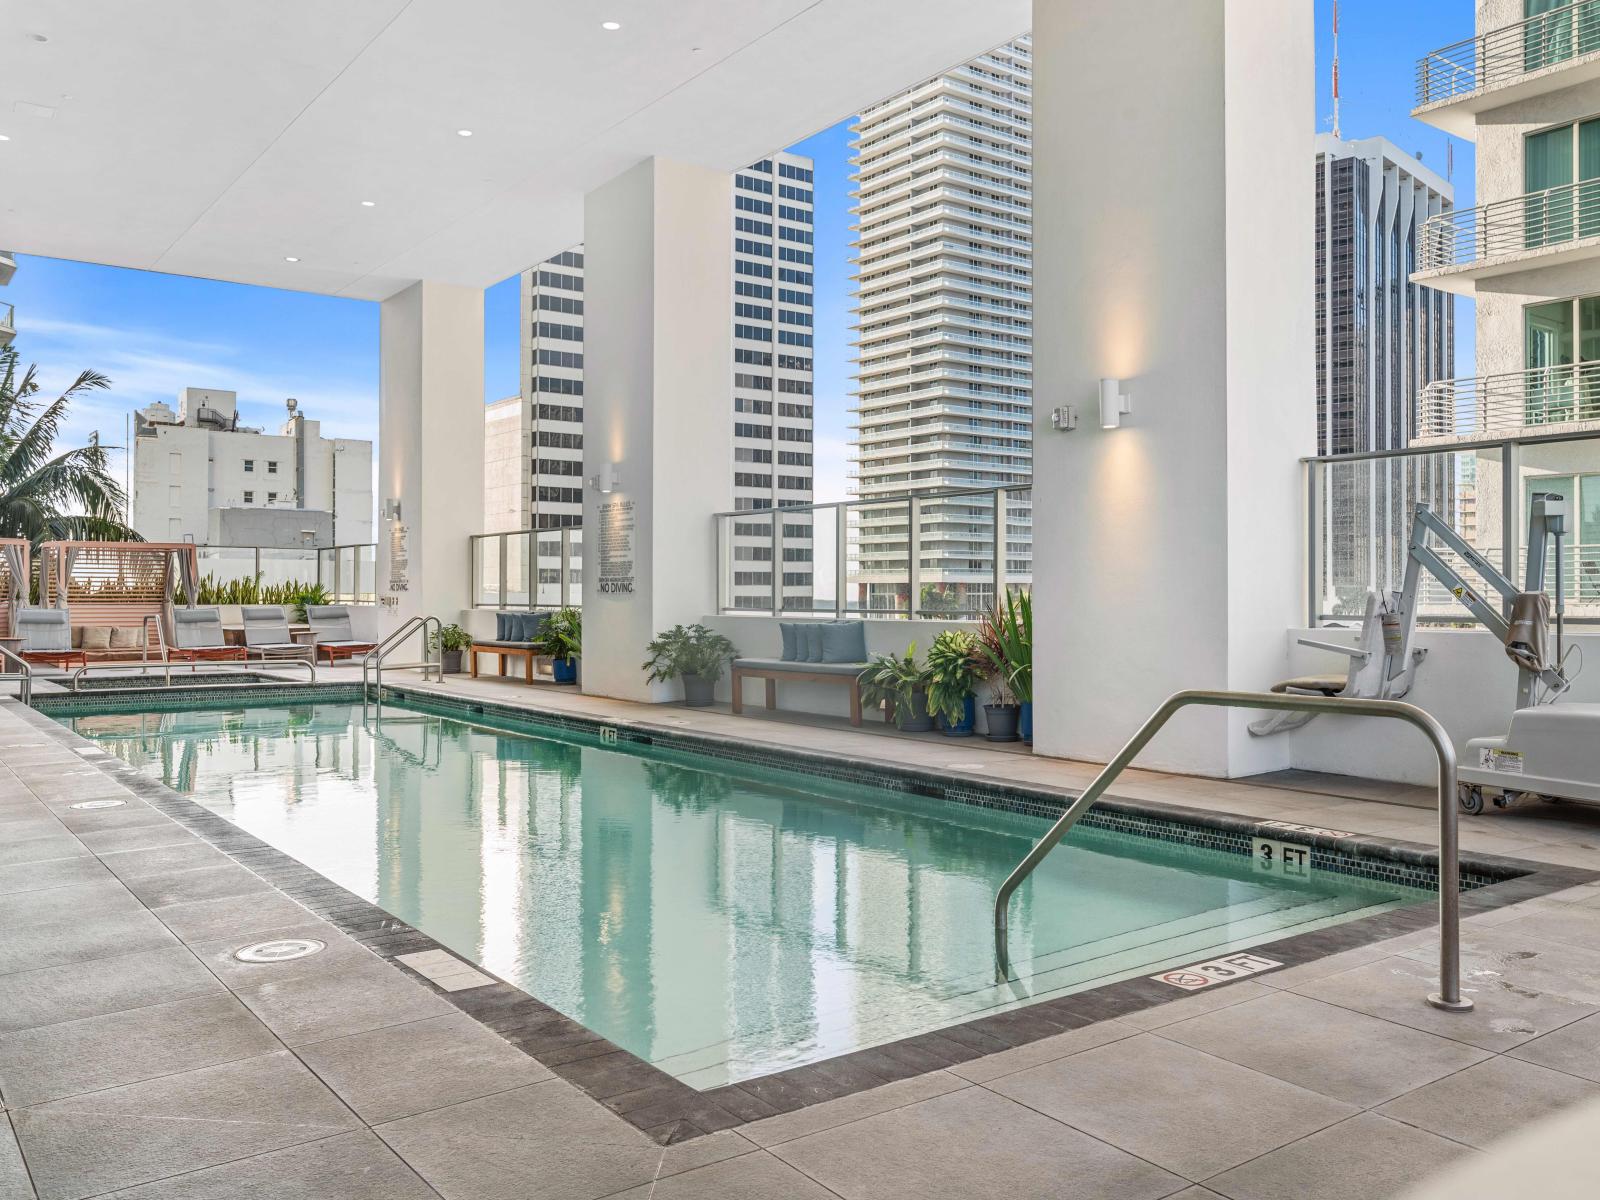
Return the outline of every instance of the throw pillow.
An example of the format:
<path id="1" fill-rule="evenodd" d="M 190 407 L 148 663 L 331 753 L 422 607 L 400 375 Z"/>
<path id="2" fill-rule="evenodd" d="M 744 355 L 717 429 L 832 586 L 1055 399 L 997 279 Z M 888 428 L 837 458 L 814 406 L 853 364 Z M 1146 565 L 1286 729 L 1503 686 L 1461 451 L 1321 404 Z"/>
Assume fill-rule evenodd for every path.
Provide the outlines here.
<path id="1" fill-rule="evenodd" d="M 515 614 L 506 612 L 496 612 L 496 640 L 503 641 L 513 640 L 513 634 L 512 623 L 515 618 Z"/>
<path id="2" fill-rule="evenodd" d="M 822 623 L 812 622 L 800 626 L 804 635 L 806 647 L 806 653 L 802 661 L 813 662 L 822 662 L 824 650 L 823 644 Z"/>
<path id="3" fill-rule="evenodd" d="M 780 629 L 782 644 L 781 660 L 787 662 L 797 661 L 797 644 L 798 640 L 796 625 L 792 622 L 780 622 Z"/>
<path id="4" fill-rule="evenodd" d="M 87 651 L 102 651 L 110 649 L 111 627 L 105 627 L 85 626 L 83 631 L 81 648 Z"/>
<path id="5" fill-rule="evenodd" d="M 109 649 L 138 649 L 143 645 L 142 630 L 136 627 L 115 627 L 110 630 Z"/>
<path id="6" fill-rule="evenodd" d="M 822 626 L 823 646 L 823 661 L 829 663 L 863 663 L 867 661 L 864 623 L 857 621 L 830 622 Z"/>

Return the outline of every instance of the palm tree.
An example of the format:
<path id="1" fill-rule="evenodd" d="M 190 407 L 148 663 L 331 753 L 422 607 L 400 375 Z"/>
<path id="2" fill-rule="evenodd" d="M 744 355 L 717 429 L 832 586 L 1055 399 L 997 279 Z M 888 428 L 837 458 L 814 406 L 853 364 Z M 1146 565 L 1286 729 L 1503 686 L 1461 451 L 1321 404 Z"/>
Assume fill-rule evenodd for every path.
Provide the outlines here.
<path id="1" fill-rule="evenodd" d="M 13 344 L 0 349 L 0 537 L 26 538 L 36 543 L 47 540 L 143 540 L 124 523 L 125 494 L 110 472 L 107 452 L 95 436 L 88 446 L 55 453 L 55 439 L 72 401 L 111 384 L 100 372 L 85 370 L 59 397 L 47 403 L 34 399 L 39 389 L 33 364 L 18 379 L 18 354 Z"/>

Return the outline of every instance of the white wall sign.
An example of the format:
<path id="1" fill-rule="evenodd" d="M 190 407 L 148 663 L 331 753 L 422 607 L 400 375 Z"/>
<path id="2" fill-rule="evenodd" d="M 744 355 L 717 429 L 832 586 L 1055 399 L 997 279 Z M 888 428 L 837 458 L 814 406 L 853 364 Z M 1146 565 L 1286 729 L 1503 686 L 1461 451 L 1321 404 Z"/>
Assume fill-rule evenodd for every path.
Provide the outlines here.
<path id="1" fill-rule="evenodd" d="M 1192 991 L 1281 967 L 1282 963 L 1255 954 L 1240 952 L 1198 964 L 1153 975 L 1151 979 L 1188 991 Z"/>
<path id="2" fill-rule="evenodd" d="M 409 529 L 405 524 L 396 521 L 391 523 L 389 534 L 389 575 L 388 592 L 393 593 L 403 593 L 409 591 Z"/>
<path id="3" fill-rule="evenodd" d="M 635 572 L 634 549 L 635 514 L 633 500 L 617 499 L 600 504 L 598 588 L 603 595 L 630 595 L 634 592 Z"/>
<path id="4" fill-rule="evenodd" d="M 1311 849 L 1307 846 L 1265 838 L 1257 837 L 1252 839 L 1252 855 L 1256 871 L 1301 879 L 1309 878 L 1311 874 Z"/>

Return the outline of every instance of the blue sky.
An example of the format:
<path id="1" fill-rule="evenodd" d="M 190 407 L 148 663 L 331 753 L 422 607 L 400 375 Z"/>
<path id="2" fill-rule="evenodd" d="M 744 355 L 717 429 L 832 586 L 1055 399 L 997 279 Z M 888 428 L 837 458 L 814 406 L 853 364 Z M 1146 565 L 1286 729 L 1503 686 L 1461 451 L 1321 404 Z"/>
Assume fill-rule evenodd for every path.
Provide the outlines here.
<path id="1" fill-rule="evenodd" d="M 46 386 L 62 387 L 84 366 L 110 374 L 114 389 L 77 409 L 67 435 L 79 439 L 98 428 L 107 442 L 121 443 L 126 412 L 157 399 L 171 400 L 184 385 L 236 389 L 246 421 L 274 428 L 282 419 L 284 397 L 292 396 L 332 434 L 376 438 L 377 411 L 378 311 L 376 304 L 23 256 L 13 282 L 0 296 L 18 306 L 18 344 L 25 361 L 38 361 Z M 1472 33 L 1473 0 L 1344 0 L 1341 5 L 1342 125 L 1346 138 L 1383 134 L 1442 173 L 1446 162 L 1446 136 L 1409 119 L 1415 61 L 1422 53 Z M 818 499 L 841 498 L 848 437 L 849 212 L 848 121 L 794 146 L 816 160 L 816 439 Z M 498 399 L 518 391 L 518 285 L 515 276 L 486 293 L 485 400 Z M 1330 0 L 1316 0 L 1318 36 L 1318 130 L 1332 127 L 1328 77 Z M 1457 142 L 1454 167 L 1458 207 L 1471 204 L 1471 144 Z M 1472 374 L 1471 307 L 1459 303 L 1457 374 Z"/>

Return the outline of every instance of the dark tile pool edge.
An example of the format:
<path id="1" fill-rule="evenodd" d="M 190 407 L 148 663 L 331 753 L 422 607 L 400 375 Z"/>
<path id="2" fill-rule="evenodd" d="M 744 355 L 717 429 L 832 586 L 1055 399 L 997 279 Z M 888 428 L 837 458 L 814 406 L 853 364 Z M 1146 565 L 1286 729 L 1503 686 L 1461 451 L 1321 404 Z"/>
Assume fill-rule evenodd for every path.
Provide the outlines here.
<path id="1" fill-rule="evenodd" d="M 690 1087 L 502 979 L 465 992 L 447 992 L 413 971 L 408 975 L 660 1143 L 675 1143 L 933 1071 L 1180 998 L 1187 993 L 1141 976 L 703 1092 Z M 453 950 L 110 754 L 83 759 L 382 958 L 430 950 Z M 1255 946 L 1250 950 L 1291 967 L 1425 928 L 1436 921 L 1436 902 L 1428 901 Z M 1600 878 L 1600 872 L 1474 854 L 1461 860 L 1498 879 L 1461 894 L 1462 917 L 1485 912 Z M 51 738 L 80 751 L 95 745 L 42 713 L 6 700 L 0 701 Z M 1117 802 L 1119 807 L 1195 822 L 1203 818 L 1256 825 L 1251 819 L 1145 802 Z M 1427 847 L 1363 837 L 1363 853 L 1412 854 Z"/>

